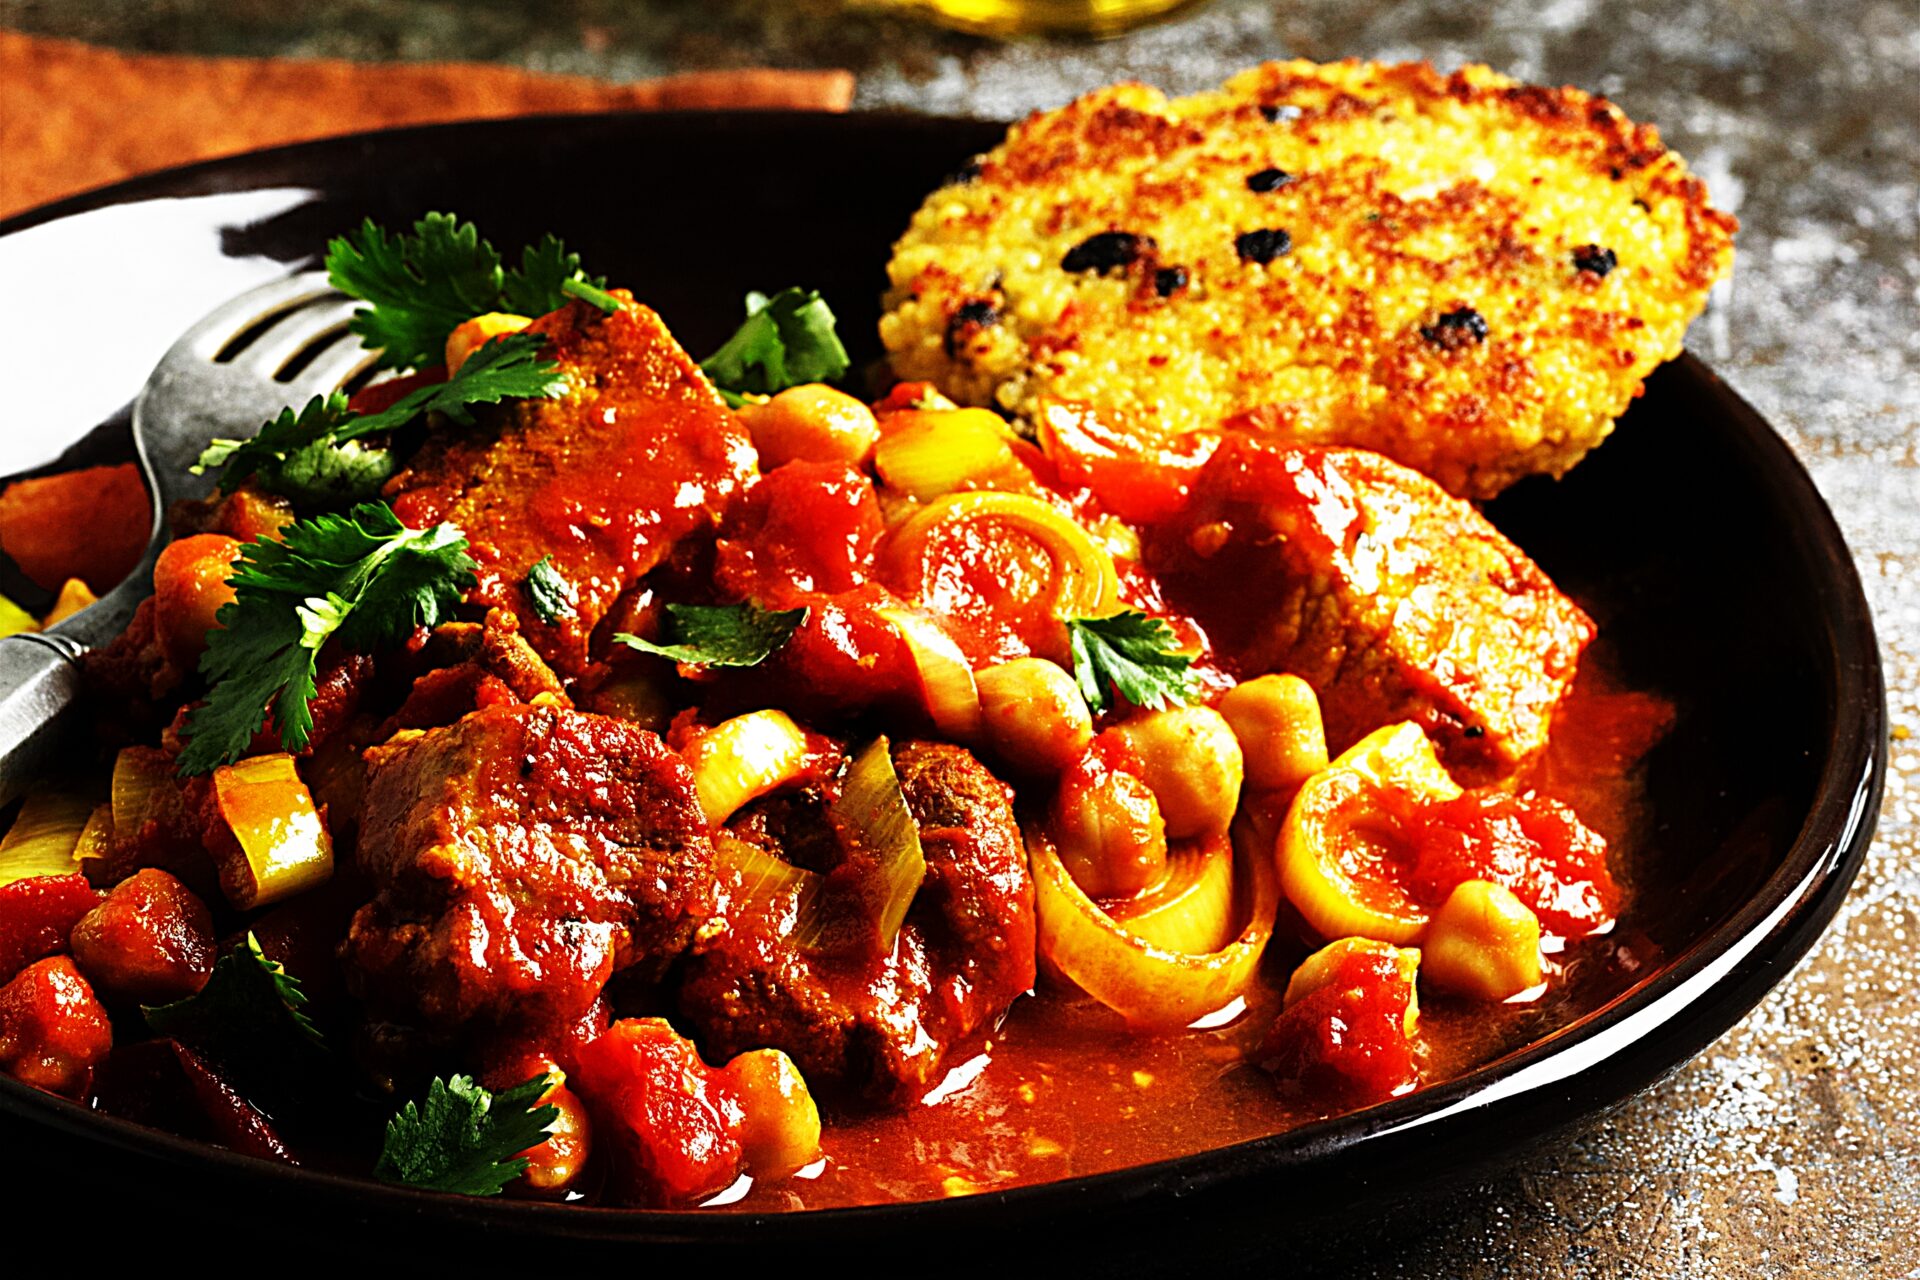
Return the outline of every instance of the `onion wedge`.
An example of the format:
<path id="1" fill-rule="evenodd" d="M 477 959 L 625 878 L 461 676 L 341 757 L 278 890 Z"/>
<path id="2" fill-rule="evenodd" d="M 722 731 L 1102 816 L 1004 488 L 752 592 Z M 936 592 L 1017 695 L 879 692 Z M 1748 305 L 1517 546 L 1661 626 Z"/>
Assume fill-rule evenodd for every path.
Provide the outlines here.
<path id="1" fill-rule="evenodd" d="M 933 622 L 918 613 L 902 608 L 883 608 L 875 611 L 895 628 L 907 646 L 914 663 L 926 709 L 940 735 L 960 744 L 979 742 L 984 725 L 977 685 L 970 664 L 955 642 Z"/>
<path id="2" fill-rule="evenodd" d="M 1199 954 L 1169 950 L 1133 933 L 1085 894 L 1067 872 L 1050 837 L 1036 826 L 1026 833 L 1034 880 L 1040 949 L 1060 971 L 1095 998 L 1140 1028 L 1166 1030 L 1184 1027 L 1230 1003 L 1250 985 L 1272 932 L 1279 898 L 1277 876 L 1267 847 L 1253 847 L 1244 861 L 1249 911 L 1238 937 L 1218 950 Z M 1224 847 L 1226 836 L 1212 838 Z"/>

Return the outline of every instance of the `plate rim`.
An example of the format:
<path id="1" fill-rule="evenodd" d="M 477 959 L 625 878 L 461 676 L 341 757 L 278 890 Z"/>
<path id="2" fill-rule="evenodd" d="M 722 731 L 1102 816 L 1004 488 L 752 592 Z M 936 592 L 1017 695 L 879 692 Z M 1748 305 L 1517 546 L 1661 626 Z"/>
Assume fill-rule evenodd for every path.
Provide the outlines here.
<path id="1" fill-rule="evenodd" d="M 0 1075 L 0 1109 L 44 1127 L 202 1171 L 363 1204 L 375 1211 L 553 1238 L 739 1243 L 743 1232 L 771 1245 L 855 1226 L 865 1230 L 921 1226 L 932 1216 L 948 1229 L 980 1224 L 983 1217 L 1027 1221 L 1097 1204 L 1110 1208 L 1164 1195 L 1180 1197 L 1261 1177 L 1312 1176 L 1428 1125 L 1502 1106 L 1535 1102 L 1552 1084 L 1585 1091 L 1560 1103 L 1566 1119 L 1530 1129 L 1504 1149 L 1536 1144 L 1642 1092 L 1720 1038 L 1779 984 L 1824 932 L 1858 873 L 1877 822 L 1888 753 L 1888 713 L 1879 645 L 1857 566 L 1828 504 L 1786 442 L 1742 396 L 1689 351 L 1655 372 L 1697 383 L 1725 404 L 1738 428 L 1727 433 L 1800 528 L 1826 571 L 1815 578 L 1820 617 L 1834 662 L 1834 717 L 1818 786 L 1781 863 L 1735 910 L 1644 983 L 1551 1033 L 1459 1076 L 1377 1106 L 1221 1147 L 1124 1168 L 953 1198 L 783 1212 L 633 1209 L 449 1196 L 346 1174 L 273 1163 L 108 1116 Z M 897 110 L 800 111 L 777 109 L 557 113 L 400 126 L 267 147 L 158 170 L 68 196 L 0 218 L 0 237 L 111 205 L 169 196 L 211 180 L 214 190 L 251 190 L 248 174 L 312 158 L 337 162 L 369 144 L 402 146 L 442 134 L 580 126 L 737 125 L 806 119 L 830 128 L 893 126 L 986 135 L 1004 122 Z M 1539 1071 L 1639 1016 L 1664 1034 L 1600 1053 L 1557 1074 Z M 1732 972 L 1740 961 L 1753 961 L 1750 973 Z"/>

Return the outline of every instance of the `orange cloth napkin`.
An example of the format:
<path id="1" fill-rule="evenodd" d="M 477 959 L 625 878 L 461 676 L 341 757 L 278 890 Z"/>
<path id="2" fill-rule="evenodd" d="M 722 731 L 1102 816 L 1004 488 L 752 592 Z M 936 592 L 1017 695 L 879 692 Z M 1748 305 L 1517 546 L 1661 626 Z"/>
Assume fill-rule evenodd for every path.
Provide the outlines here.
<path id="1" fill-rule="evenodd" d="M 854 84 L 849 72 L 754 70 L 691 73 L 631 84 L 535 73 L 498 65 L 461 63 L 395 63 L 129 55 L 81 44 L 0 31 L 0 216 L 149 170 L 261 147 L 374 128 L 485 117 L 627 109 L 718 108 L 846 110 Z"/>

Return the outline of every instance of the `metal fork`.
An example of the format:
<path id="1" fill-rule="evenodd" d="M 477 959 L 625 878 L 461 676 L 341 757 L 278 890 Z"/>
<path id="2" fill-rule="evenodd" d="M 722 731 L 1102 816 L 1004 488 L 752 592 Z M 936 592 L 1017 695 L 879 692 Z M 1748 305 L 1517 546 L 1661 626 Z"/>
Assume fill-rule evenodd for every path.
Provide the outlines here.
<path id="1" fill-rule="evenodd" d="M 225 303 L 187 331 L 164 355 L 134 402 L 131 428 L 139 462 L 155 508 L 148 548 L 131 574 L 95 604 L 47 631 L 0 639 L 0 804 L 11 801 L 56 761 L 80 692 L 78 659 L 86 650 L 108 643 L 123 631 L 141 601 L 151 594 L 153 566 L 168 537 L 166 511 L 174 501 L 204 497 L 212 491 L 213 476 L 196 477 L 189 471 L 211 438 L 251 433 L 286 407 L 337 390 L 368 369 L 376 358 L 346 331 L 355 304 L 328 285 L 324 271 L 307 271 L 253 290 Z"/>

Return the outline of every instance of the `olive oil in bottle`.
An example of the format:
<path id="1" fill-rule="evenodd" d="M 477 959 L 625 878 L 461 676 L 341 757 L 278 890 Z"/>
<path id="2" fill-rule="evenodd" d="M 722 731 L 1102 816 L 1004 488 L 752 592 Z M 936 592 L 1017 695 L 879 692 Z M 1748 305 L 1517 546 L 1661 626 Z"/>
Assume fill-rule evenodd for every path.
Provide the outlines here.
<path id="1" fill-rule="evenodd" d="M 1197 0 L 895 0 L 945 25 L 977 34 L 1001 37 L 1029 35 L 1078 35 L 1110 36 L 1171 14 Z"/>

